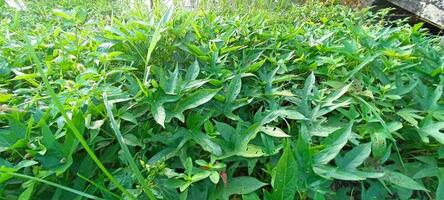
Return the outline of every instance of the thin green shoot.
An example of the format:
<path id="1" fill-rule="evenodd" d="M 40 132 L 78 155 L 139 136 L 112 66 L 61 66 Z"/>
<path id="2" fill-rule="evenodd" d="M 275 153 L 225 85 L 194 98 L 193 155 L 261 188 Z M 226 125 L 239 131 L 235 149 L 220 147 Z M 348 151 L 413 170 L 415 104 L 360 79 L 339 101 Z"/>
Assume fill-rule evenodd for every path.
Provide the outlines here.
<path id="1" fill-rule="evenodd" d="M 172 14 L 174 9 L 173 7 L 169 7 L 162 17 L 161 21 L 159 21 L 156 27 L 152 37 L 149 45 L 148 50 L 145 61 L 146 66 L 144 74 L 144 79 L 143 79 L 145 87 L 147 85 L 148 81 L 149 74 L 150 68 L 149 62 L 151 57 L 151 55 L 154 49 L 161 37 L 161 33 L 163 25 L 167 23 L 169 20 Z"/>
<path id="2" fill-rule="evenodd" d="M 77 190 L 61 185 L 56 183 L 39 178 L 19 173 L 5 171 L 1 173 L 3 173 L 18 177 L 43 183 L 47 185 L 50 185 L 61 189 L 78 195 L 84 197 L 91 199 L 93 199 L 104 200 L 104 199 L 87 193 Z"/>
<path id="3" fill-rule="evenodd" d="M 134 158 L 132 157 L 130 152 L 124 141 L 124 139 L 114 118 L 112 111 L 112 105 L 108 102 L 106 93 L 103 93 L 103 98 L 108 117 L 110 121 L 112 129 L 113 129 L 116 136 L 117 140 L 123 151 L 123 155 L 132 170 L 135 174 L 136 177 L 138 181 L 141 185 L 145 194 L 151 199 L 155 199 L 155 198 L 151 190 L 145 180 L 145 179 L 142 174 L 134 160 Z"/>

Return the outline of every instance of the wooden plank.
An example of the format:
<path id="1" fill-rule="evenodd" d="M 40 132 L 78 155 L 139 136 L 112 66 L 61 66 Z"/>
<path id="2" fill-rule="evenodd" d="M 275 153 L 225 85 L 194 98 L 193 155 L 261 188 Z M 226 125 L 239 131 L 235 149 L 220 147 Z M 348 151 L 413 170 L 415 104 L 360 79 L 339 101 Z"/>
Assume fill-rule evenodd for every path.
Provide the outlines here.
<path id="1" fill-rule="evenodd" d="M 413 13 L 426 21 L 431 23 L 435 25 L 440 29 L 444 29 L 444 0 L 386 0 L 408 11 Z"/>

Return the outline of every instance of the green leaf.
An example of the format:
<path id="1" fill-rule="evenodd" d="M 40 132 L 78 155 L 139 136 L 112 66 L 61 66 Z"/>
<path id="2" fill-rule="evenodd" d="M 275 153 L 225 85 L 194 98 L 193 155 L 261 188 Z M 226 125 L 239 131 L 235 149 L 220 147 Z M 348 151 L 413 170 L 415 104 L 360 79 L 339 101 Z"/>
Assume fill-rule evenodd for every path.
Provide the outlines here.
<path id="1" fill-rule="evenodd" d="M 199 131 L 191 131 L 190 134 L 192 134 L 192 139 L 198 144 L 202 147 L 202 149 L 211 153 L 214 155 L 218 156 L 222 155 L 222 150 L 220 146 L 217 143 L 213 142 L 209 136 Z"/>
<path id="2" fill-rule="evenodd" d="M 219 181 L 220 180 L 220 176 L 218 172 L 214 171 L 212 171 L 209 177 L 210 177 L 210 180 L 215 184 L 217 184 Z"/>
<path id="3" fill-rule="evenodd" d="M 436 191 L 436 199 L 443 199 L 444 197 L 444 168 L 439 168 L 438 175 L 438 185 Z"/>
<path id="4" fill-rule="evenodd" d="M 361 144 L 354 148 L 350 151 L 345 154 L 344 158 L 343 158 L 338 166 L 345 169 L 354 169 L 360 166 L 369 156 L 371 152 L 371 143 L 367 143 L 365 144 Z"/>
<path id="5" fill-rule="evenodd" d="M 377 53 L 377 54 L 371 56 L 367 56 L 359 65 L 353 68 L 346 77 L 344 82 L 346 82 L 358 72 L 363 68 L 372 62 L 381 55 L 381 53 Z"/>
<path id="6" fill-rule="evenodd" d="M 190 52 L 194 55 L 198 57 L 202 57 L 207 55 L 202 49 L 197 46 L 193 44 L 186 44 L 187 47 Z"/>
<path id="7" fill-rule="evenodd" d="M 165 109 L 162 104 L 158 103 L 154 103 L 153 105 L 152 103 L 151 109 L 153 117 L 156 122 L 163 127 L 164 127 L 164 124 L 166 117 Z"/>
<path id="8" fill-rule="evenodd" d="M 350 83 L 340 89 L 336 91 L 330 95 L 326 98 L 324 106 L 330 106 L 334 105 L 333 102 L 340 98 L 343 95 L 347 92 L 349 88 L 352 84 L 353 83 Z"/>
<path id="9" fill-rule="evenodd" d="M 193 165 L 192 160 L 190 157 L 187 157 L 187 158 L 183 164 L 185 169 L 185 174 L 190 175 L 192 174 Z"/>
<path id="10" fill-rule="evenodd" d="M 252 158 L 261 157 L 265 155 L 266 154 L 261 147 L 255 145 L 249 144 L 245 147 L 247 148 L 243 151 L 238 152 L 237 155 L 240 156 L 248 158 Z"/>
<path id="11" fill-rule="evenodd" d="M 348 126 L 339 130 L 327 137 L 324 141 L 328 141 L 323 145 L 327 146 L 325 147 L 326 148 L 315 154 L 314 158 L 314 162 L 317 164 L 326 164 L 335 158 L 341 150 L 346 144 L 351 134 L 352 127 L 353 125 L 353 121 L 351 121 Z"/>
<path id="12" fill-rule="evenodd" d="M 210 176 L 211 172 L 209 171 L 201 171 L 201 172 L 194 174 L 193 175 L 191 178 L 192 182 L 197 182 L 206 178 Z"/>
<path id="13" fill-rule="evenodd" d="M 59 9 L 53 9 L 52 11 L 54 15 L 62 18 L 66 20 L 72 20 L 76 17 L 71 13 L 68 13 L 67 11 Z"/>
<path id="14" fill-rule="evenodd" d="M 274 200 L 293 200 L 295 195 L 298 184 L 297 180 L 298 178 L 298 167 L 292 151 L 289 144 L 287 144 L 282 155 L 279 160 L 274 170 L 273 181 L 273 190 L 272 195 Z"/>
<path id="15" fill-rule="evenodd" d="M 196 59 L 187 70 L 185 77 L 185 80 L 190 81 L 194 81 L 198 77 L 200 70 L 199 63 Z"/>
<path id="16" fill-rule="evenodd" d="M 260 200 L 260 199 L 256 193 L 251 193 L 243 195 L 242 196 L 242 200 Z"/>
<path id="17" fill-rule="evenodd" d="M 70 156 L 63 152 L 62 146 L 56 139 L 54 135 L 47 125 L 45 124 L 44 124 L 41 129 L 42 136 L 43 136 L 42 140 L 42 144 L 46 147 L 46 153 L 43 155 L 37 155 L 36 158 L 41 164 L 43 168 L 50 169 L 50 170 L 59 171 L 59 173 L 63 173 L 71 163 L 66 163 L 67 158 L 68 156 Z M 69 165 L 65 167 L 65 164 Z"/>
<path id="18" fill-rule="evenodd" d="M 224 189 L 223 194 L 226 198 L 227 197 L 234 194 L 238 194 L 239 195 L 251 193 L 259 189 L 267 184 L 260 181 L 253 177 L 250 177 L 242 176 L 240 177 L 236 177 L 228 181 L 228 182 L 225 188 Z"/>
<path id="19" fill-rule="evenodd" d="M 176 67 L 172 74 L 170 75 L 168 83 L 166 86 L 167 87 L 165 93 L 171 95 L 172 95 L 176 94 L 177 82 L 178 84 L 179 70 L 177 64 Z"/>
<path id="20" fill-rule="evenodd" d="M 348 181 L 355 181 L 364 180 L 367 178 L 378 178 L 383 176 L 385 174 L 381 173 L 369 172 L 354 171 L 350 171 L 343 169 L 329 166 L 325 165 L 318 165 L 313 167 L 314 172 L 320 176 L 329 179 L 336 179 Z"/>
<path id="21" fill-rule="evenodd" d="M 123 114 L 119 116 L 119 118 L 133 123 L 134 124 L 138 124 L 136 117 L 131 113 L 130 112 L 127 112 L 123 113 Z"/>
<path id="22" fill-rule="evenodd" d="M 261 127 L 260 131 L 264 133 L 273 137 L 292 137 L 288 135 L 287 135 L 284 131 L 277 127 L 276 127 L 265 126 Z"/>
<path id="23" fill-rule="evenodd" d="M 209 101 L 217 94 L 220 89 L 202 89 L 195 92 L 177 103 L 176 110 L 176 112 L 181 113 L 186 110 L 194 108 L 204 104 Z"/>
<path id="24" fill-rule="evenodd" d="M 242 70 L 242 72 L 246 73 L 251 72 L 255 72 L 261 67 L 262 67 L 266 60 L 267 59 L 264 59 L 260 61 L 252 64 Z"/>
<path id="25" fill-rule="evenodd" d="M 31 199 L 32 194 L 34 190 L 34 187 L 35 183 L 30 183 L 32 184 L 28 185 L 26 189 L 22 192 L 18 198 L 18 200 L 27 200 Z"/>
<path id="26" fill-rule="evenodd" d="M 383 178 L 383 180 L 399 186 L 405 188 L 413 190 L 417 190 L 428 191 L 425 187 L 421 185 L 409 177 L 405 175 L 398 172 L 393 171 L 389 170 L 385 170 L 385 174 Z"/>
<path id="27" fill-rule="evenodd" d="M 14 119 L 9 119 L 9 127 L 2 129 L 0 129 L 0 152 L 4 151 L 10 148 L 12 148 L 17 144 L 19 144 L 21 140 L 25 139 L 26 130 L 26 126 L 22 123 Z"/>
<path id="28" fill-rule="evenodd" d="M 12 94 L 8 94 L 0 93 L 0 103 L 8 102 L 13 96 Z"/>
<path id="29" fill-rule="evenodd" d="M 129 146 L 134 146 L 134 147 L 136 146 L 143 147 L 142 140 L 138 138 L 133 134 L 127 134 L 125 135 L 124 136 L 124 143 Z"/>
<path id="30" fill-rule="evenodd" d="M 241 75 L 236 75 L 232 80 L 229 85 L 227 89 L 227 93 L 226 98 L 225 97 L 226 102 L 231 103 L 234 101 L 239 94 L 240 93 L 242 84 L 241 79 Z"/>
<path id="31" fill-rule="evenodd" d="M 415 119 L 420 119 L 424 118 L 417 114 L 415 114 L 421 111 L 410 109 L 403 109 L 399 111 L 398 110 L 397 115 L 398 115 L 415 127 L 418 127 L 418 121 Z"/>
<path id="32" fill-rule="evenodd" d="M 444 132 L 440 131 L 444 129 L 444 122 L 437 122 L 435 123 L 431 123 L 427 125 L 420 128 L 419 130 L 420 134 L 422 134 L 426 136 L 430 136 L 436 139 L 439 143 L 444 144 Z"/>
<path id="33" fill-rule="evenodd" d="M 288 119 L 297 120 L 308 120 L 308 118 L 307 118 L 302 114 L 296 111 L 292 110 L 281 110 L 280 113 L 281 111 L 281 116 Z"/>
<path id="34" fill-rule="evenodd" d="M 320 165 L 318 166 L 314 166 L 313 169 L 315 173 L 322 177 L 329 179 L 337 179 L 341 180 L 352 181 L 365 180 L 365 177 L 362 177 L 351 172 L 346 171 L 341 169 L 329 166 L 324 165 Z"/>

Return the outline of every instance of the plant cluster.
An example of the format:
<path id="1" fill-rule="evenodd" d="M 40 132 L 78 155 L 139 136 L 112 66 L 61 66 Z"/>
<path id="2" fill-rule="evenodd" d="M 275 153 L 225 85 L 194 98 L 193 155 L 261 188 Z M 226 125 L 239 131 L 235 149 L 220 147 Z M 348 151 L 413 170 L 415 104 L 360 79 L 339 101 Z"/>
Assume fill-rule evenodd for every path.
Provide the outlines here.
<path id="1" fill-rule="evenodd" d="M 263 1 L 261 6 L 254 7 L 246 3 L 216 5 L 208 3 L 192 11 L 155 8 L 149 12 L 110 12 L 86 3 L 75 8 L 66 3 L 53 6 L 29 5 L 27 10 L 17 11 L 1 5 L 0 51 L 0 196 L 9 199 L 266 199 L 272 200 L 295 199 L 444 199 L 444 169 L 441 164 L 444 153 L 444 46 L 438 36 L 429 36 L 420 23 L 411 27 L 403 21 L 389 22 L 384 20 L 387 10 L 375 13 L 368 10 L 355 11 L 340 5 L 309 2 L 303 5 Z"/>

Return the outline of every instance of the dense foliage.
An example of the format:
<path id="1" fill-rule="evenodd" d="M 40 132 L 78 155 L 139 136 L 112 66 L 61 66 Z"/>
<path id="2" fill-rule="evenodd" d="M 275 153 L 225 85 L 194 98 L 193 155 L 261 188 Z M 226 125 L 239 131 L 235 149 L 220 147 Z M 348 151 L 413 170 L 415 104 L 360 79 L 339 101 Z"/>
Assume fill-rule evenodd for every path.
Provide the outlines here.
<path id="1" fill-rule="evenodd" d="M 429 36 L 420 24 L 410 26 L 401 21 L 389 22 L 384 20 L 385 11 L 374 13 L 367 10 L 355 11 L 340 5 L 316 3 L 301 5 L 266 1 L 252 7 L 248 4 L 203 4 L 201 9 L 187 11 L 158 8 L 152 11 L 126 9 L 116 1 L 115 7 L 78 1 L 77 3 L 29 4 L 26 10 L 18 11 L 4 5 L 0 6 L 1 25 L 0 34 L 0 196 L 6 199 L 213 199 L 368 199 L 444 199 L 444 147 L 444 103 L 443 96 L 444 74 L 444 46 L 438 37 Z"/>

